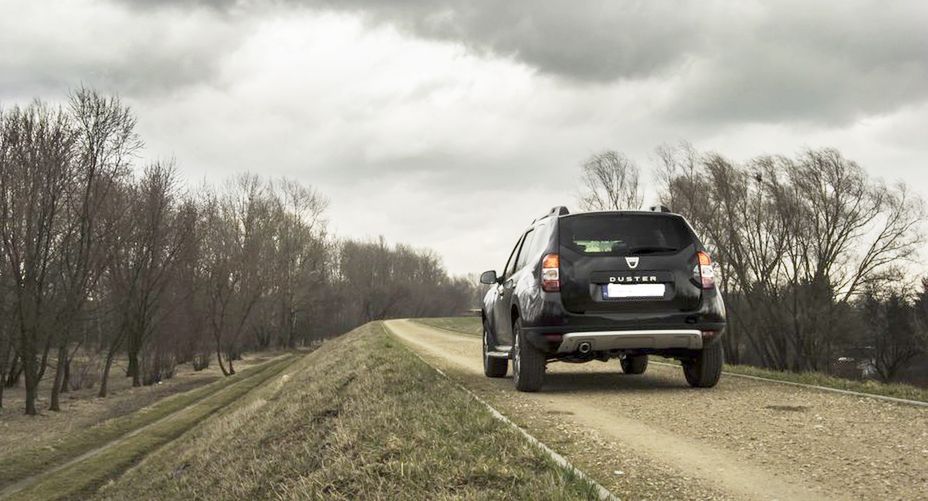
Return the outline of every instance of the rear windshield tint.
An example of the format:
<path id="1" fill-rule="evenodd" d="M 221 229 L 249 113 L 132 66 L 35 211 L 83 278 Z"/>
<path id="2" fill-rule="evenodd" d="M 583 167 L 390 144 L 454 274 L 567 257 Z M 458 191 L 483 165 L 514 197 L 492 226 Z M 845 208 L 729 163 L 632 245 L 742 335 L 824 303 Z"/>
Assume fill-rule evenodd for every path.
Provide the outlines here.
<path id="1" fill-rule="evenodd" d="M 572 216 L 560 219 L 559 236 L 561 246 L 585 255 L 612 255 L 655 254 L 676 252 L 692 244 L 692 239 L 682 219 L 676 216 L 670 216 L 623 214 L 596 214 Z"/>

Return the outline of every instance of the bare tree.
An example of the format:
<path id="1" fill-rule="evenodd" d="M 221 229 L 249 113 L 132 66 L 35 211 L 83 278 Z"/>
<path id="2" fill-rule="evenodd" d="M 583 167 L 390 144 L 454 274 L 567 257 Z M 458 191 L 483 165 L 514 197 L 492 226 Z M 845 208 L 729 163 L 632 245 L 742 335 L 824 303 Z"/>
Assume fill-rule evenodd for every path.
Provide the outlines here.
<path id="1" fill-rule="evenodd" d="M 584 185 L 583 190 L 579 197 L 579 205 L 584 210 L 610 210 L 637 209 L 641 207 L 643 200 L 643 196 L 639 188 L 639 168 L 623 154 L 610 150 L 594 155 L 583 164 L 581 178 Z"/>
<path id="2" fill-rule="evenodd" d="M 179 257 L 192 242 L 195 215 L 179 210 L 175 167 L 169 164 L 155 163 L 146 168 L 140 178 L 126 187 L 125 194 L 132 202 L 124 218 L 119 245 L 115 246 L 116 256 L 108 270 L 108 283 L 118 298 L 115 307 L 120 321 L 118 330 L 112 337 L 106 354 L 99 396 L 106 396 L 108 375 L 114 358 L 124 340 L 127 344 L 128 372 L 135 386 L 141 386 L 143 377 L 140 356 L 157 325 L 156 321 L 168 306 L 165 302 L 164 294 L 171 280 L 176 277 L 174 273 Z"/>
<path id="3" fill-rule="evenodd" d="M 69 187 L 67 224 L 61 236 L 62 260 L 57 280 L 64 293 L 63 303 L 55 320 L 58 349 L 57 363 L 50 401 L 50 410 L 59 410 L 59 396 L 64 376 L 67 371 L 69 347 L 76 320 L 111 256 L 109 243 L 117 225 L 100 224 L 107 220 L 103 215 L 113 193 L 128 174 L 132 157 L 141 146 L 141 141 L 135 131 L 136 120 L 130 110 L 116 97 L 104 96 L 91 89 L 81 87 L 70 95 L 69 110 L 76 134 L 78 176 L 75 183 Z"/>
<path id="4" fill-rule="evenodd" d="M 55 282 L 55 274 L 63 259 L 62 249 L 57 243 L 66 226 L 67 198 L 78 178 L 75 155 L 76 135 L 65 113 L 60 110 L 51 110 L 39 102 L 24 108 L 16 108 L 4 113 L 0 135 L 0 221 L 2 227 L 4 276 L 12 283 L 11 300 L 15 347 L 23 367 L 26 393 L 25 412 L 30 415 L 37 414 L 36 403 L 38 387 L 53 339 L 55 319 L 62 299 L 60 289 Z"/>
<path id="5" fill-rule="evenodd" d="M 924 215 L 921 201 L 901 187 L 890 188 L 868 178 L 860 167 L 831 149 L 806 151 L 795 159 L 783 157 L 759 157 L 741 166 L 715 154 L 696 155 L 691 148 L 682 147 L 676 150 L 664 147 L 659 153 L 663 168 L 661 201 L 687 216 L 707 242 L 722 270 L 721 286 L 733 315 L 725 347 L 729 360 L 738 360 L 742 348 L 747 345 L 763 364 L 780 369 L 825 370 L 837 345 L 847 342 L 854 299 L 865 285 L 886 283 L 889 278 L 898 277 L 899 267 L 910 261 L 923 239 L 920 223 Z"/>
<path id="6" fill-rule="evenodd" d="M 13 319 L 11 314 L 8 310 L 9 300 L 6 295 L 10 287 L 9 284 L 3 283 L 6 277 L 4 273 L 0 271 L 0 412 L 3 408 L 3 401 L 7 370 L 11 364 L 15 362 L 15 354 L 11 337 L 12 332 L 11 329 Z M 0 130 L 2 130 L 2 124 L 0 124 Z"/>
<path id="7" fill-rule="evenodd" d="M 927 331 L 919 314 L 924 305 L 925 290 L 918 294 L 914 305 L 905 291 L 895 290 L 881 291 L 869 285 L 863 294 L 862 311 L 867 329 L 863 329 L 863 340 L 866 345 L 873 347 L 873 367 L 879 380 L 887 383 L 896 381 L 901 371 L 910 365 L 916 358 L 925 354 L 928 347 Z"/>
<path id="8" fill-rule="evenodd" d="M 274 279 L 272 287 L 280 317 L 274 323 L 280 330 L 285 346 L 292 348 L 296 345 L 297 318 L 314 306 L 320 287 L 306 287 L 302 285 L 323 279 L 326 262 L 325 223 L 322 218 L 328 202 L 315 191 L 287 179 L 281 179 L 272 186 L 274 201 L 277 205 L 276 245 L 274 249 Z"/>
<path id="9" fill-rule="evenodd" d="M 248 327 L 254 311 L 260 300 L 268 294 L 273 230 L 276 225 L 274 206 L 265 184 L 255 175 L 246 174 L 226 183 L 220 193 L 207 195 L 203 210 L 205 217 L 203 253 L 210 327 L 220 368 L 225 375 L 234 374 L 233 360 L 240 355 L 242 334 Z"/>

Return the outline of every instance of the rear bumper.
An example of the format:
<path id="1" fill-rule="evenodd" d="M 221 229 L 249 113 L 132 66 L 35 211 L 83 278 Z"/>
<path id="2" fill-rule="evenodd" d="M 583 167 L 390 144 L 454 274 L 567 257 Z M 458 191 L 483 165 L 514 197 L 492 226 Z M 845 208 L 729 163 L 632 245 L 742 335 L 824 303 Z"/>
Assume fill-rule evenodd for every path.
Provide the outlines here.
<path id="1" fill-rule="evenodd" d="M 572 353 L 578 351 L 581 344 L 588 343 L 591 351 L 626 350 L 655 350 L 682 349 L 697 350 L 703 348 L 703 336 L 700 330 L 685 329 L 673 330 L 639 330 L 617 331 L 571 332 L 562 335 L 561 342 L 557 349 L 557 353 Z"/>
<path id="2" fill-rule="evenodd" d="M 573 345 L 579 345 L 582 341 L 572 342 L 561 349 L 565 336 L 576 339 L 595 333 L 605 333 L 601 344 L 606 342 L 619 345 L 615 348 L 600 348 L 593 342 L 593 351 L 614 349 L 619 350 L 639 350 L 643 353 L 671 354 L 701 349 L 710 339 L 715 340 L 723 335 L 726 325 L 726 312 L 721 295 L 716 289 L 704 293 L 698 309 L 685 311 L 631 311 L 623 313 L 572 313 L 563 308 L 559 293 L 544 293 L 535 303 L 527 302 L 526 307 L 520 308 L 522 327 L 528 341 L 540 350 L 550 355 L 562 354 Z M 700 334 L 699 346 L 695 348 L 694 335 L 656 335 L 652 332 L 669 332 L 684 331 Z M 638 332 L 648 332 L 648 334 L 633 334 Z M 708 337 L 702 335 L 705 331 Z"/>

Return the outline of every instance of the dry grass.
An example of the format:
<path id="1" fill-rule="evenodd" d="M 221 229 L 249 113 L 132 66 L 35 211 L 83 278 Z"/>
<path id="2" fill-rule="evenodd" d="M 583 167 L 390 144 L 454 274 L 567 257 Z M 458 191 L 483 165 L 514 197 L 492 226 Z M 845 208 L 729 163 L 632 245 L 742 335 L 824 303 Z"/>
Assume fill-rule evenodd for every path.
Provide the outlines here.
<path id="1" fill-rule="evenodd" d="M 226 388 L 248 381 L 254 376 L 259 376 L 278 362 L 274 362 L 242 371 L 239 375 L 221 380 L 185 393 L 178 394 L 132 413 L 117 418 L 104 421 L 97 425 L 73 431 L 56 439 L 52 444 L 44 446 L 23 447 L 4 455 L 0 460 L 0 488 L 4 488 L 79 456 L 168 416 L 191 407 Z"/>
<path id="2" fill-rule="evenodd" d="M 427 318 L 423 318 L 413 319 L 416 321 L 434 327 L 455 332 L 478 336 L 482 335 L 482 326 L 480 316 L 463 316 L 461 317 Z"/>
<path id="3" fill-rule="evenodd" d="M 295 357 L 290 356 L 281 358 L 240 375 L 164 402 L 156 408 L 129 416 L 123 421 L 132 421 L 131 431 L 109 445 L 61 468 L 40 476 L 31 483 L 12 495 L 11 499 L 44 499 L 83 498 L 92 493 L 107 480 L 116 476 L 146 455 L 183 434 L 198 423 L 246 394 L 275 376 L 292 363 Z M 190 401 L 182 397 L 200 393 L 206 394 Z M 162 415 L 166 408 L 173 409 L 162 419 L 153 417 Z M 85 435 L 78 444 L 89 444 Z M 181 402 L 185 404 L 181 406 L 171 405 Z"/>
<path id="4" fill-rule="evenodd" d="M 777 371 L 744 365 L 732 365 L 726 364 L 725 370 L 733 373 L 778 380 L 826 387 L 884 396 L 928 402 L 928 389 L 905 384 L 886 384 L 871 380 L 859 381 L 836 377 L 814 372 L 804 372 L 798 373 Z"/>
<path id="5" fill-rule="evenodd" d="M 111 373 L 108 398 L 97 398 L 98 387 L 87 388 L 62 394 L 62 412 L 46 412 L 48 392 L 47 385 L 40 385 L 39 416 L 26 416 L 22 413 L 24 393 L 22 387 L 6 389 L 3 410 L 0 414 L 0 458 L 24 449 L 43 448 L 55 448 L 61 440 L 77 431 L 92 427 L 109 420 L 130 414 L 170 396 L 188 391 L 211 383 L 222 377 L 217 365 L 213 362 L 208 369 L 197 372 L 188 364 L 179 365 L 175 377 L 156 385 L 135 388 L 131 387 L 131 378 L 125 378 L 121 362 Z M 279 354 L 269 353 L 247 354 L 243 360 L 236 363 L 236 369 L 244 369 L 266 361 Z M 52 375 L 45 375 L 48 380 Z"/>
<path id="6" fill-rule="evenodd" d="M 291 367 L 283 375 L 198 426 L 194 430 L 145 459 L 141 464 L 98 492 L 99 497 L 110 499 L 268 499 L 593 499 L 593 488 L 554 464 L 511 429 L 495 420 L 482 406 L 415 357 L 397 341 L 386 336 L 380 324 L 369 324 L 335 341 L 329 342 Z"/>

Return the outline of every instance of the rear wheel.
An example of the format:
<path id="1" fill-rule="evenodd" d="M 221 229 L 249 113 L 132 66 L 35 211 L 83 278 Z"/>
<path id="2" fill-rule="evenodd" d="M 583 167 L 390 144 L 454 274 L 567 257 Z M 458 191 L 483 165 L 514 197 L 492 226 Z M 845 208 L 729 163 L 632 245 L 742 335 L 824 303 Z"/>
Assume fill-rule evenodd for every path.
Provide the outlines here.
<path id="1" fill-rule="evenodd" d="M 721 373 L 723 362 L 723 353 L 721 343 L 716 341 L 707 345 L 695 356 L 688 360 L 684 360 L 682 364 L 685 377 L 687 381 L 692 387 L 705 388 L 713 387 L 718 383 Z"/>
<path id="2" fill-rule="evenodd" d="M 620 361 L 622 369 L 625 374 L 635 375 L 642 374 L 647 370 L 648 364 L 648 355 L 636 355 L 634 356 L 627 356 L 621 359 Z"/>
<path id="3" fill-rule="evenodd" d="M 544 354 L 529 343 L 526 339 L 521 327 L 521 319 L 517 319 L 513 327 L 514 344 L 513 349 L 513 378 L 516 389 L 525 392 L 535 392 L 541 389 L 544 377 L 546 358 Z"/>
<path id="4" fill-rule="evenodd" d="M 485 376 L 492 378 L 500 378 L 506 375 L 508 368 L 508 358 L 489 357 L 488 353 L 491 349 L 489 327 L 485 320 L 483 323 L 483 363 Z"/>

